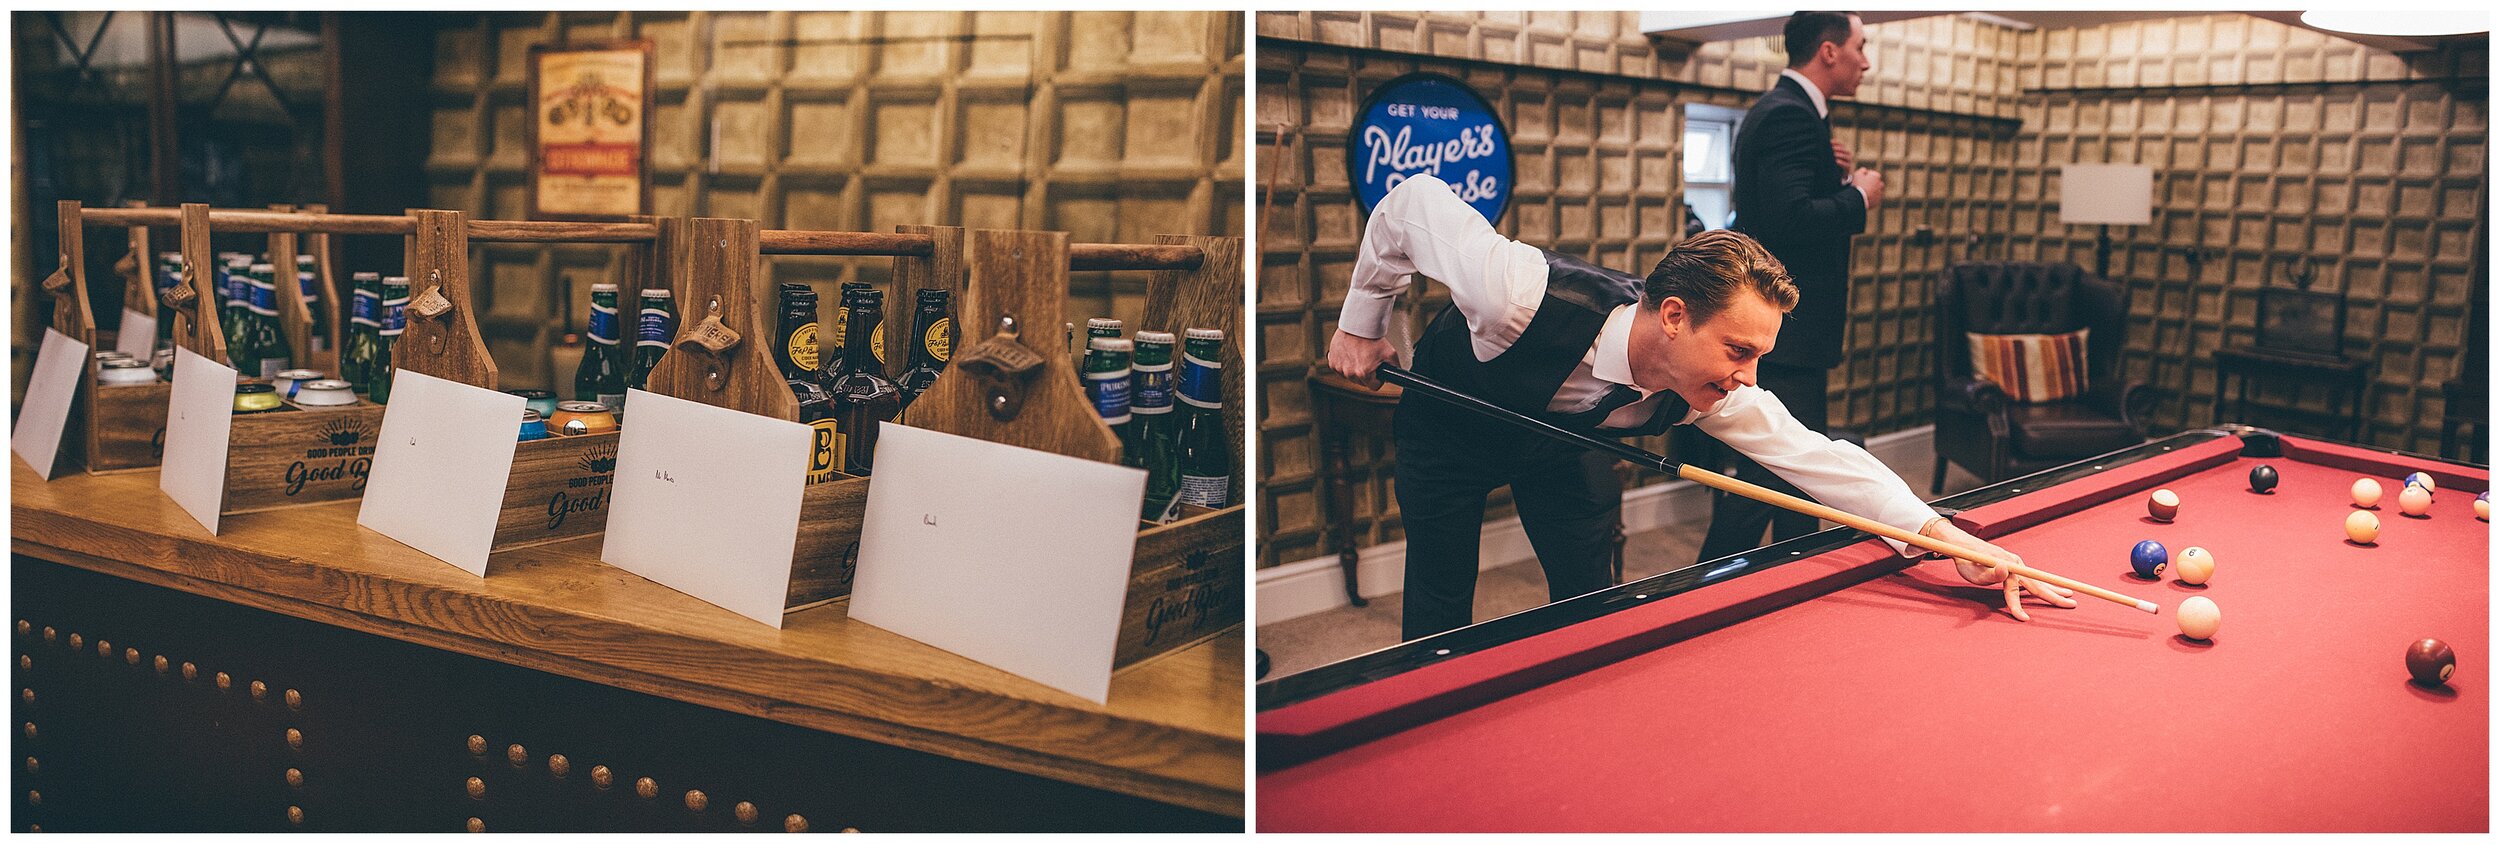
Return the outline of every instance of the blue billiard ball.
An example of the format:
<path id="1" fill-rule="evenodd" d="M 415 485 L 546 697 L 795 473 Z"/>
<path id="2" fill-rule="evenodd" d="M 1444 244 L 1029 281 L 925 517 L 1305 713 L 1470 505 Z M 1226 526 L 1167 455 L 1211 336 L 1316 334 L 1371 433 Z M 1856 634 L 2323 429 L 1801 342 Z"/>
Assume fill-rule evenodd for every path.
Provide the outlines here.
<path id="1" fill-rule="evenodd" d="M 2158 578 L 2166 568 L 2169 561 L 2169 554 L 2165 547 L 2155 540 L 2144 540 L 2134 546 L 2131 556 L 2131 565 L 2136 575 L 2148 579 Z"/>

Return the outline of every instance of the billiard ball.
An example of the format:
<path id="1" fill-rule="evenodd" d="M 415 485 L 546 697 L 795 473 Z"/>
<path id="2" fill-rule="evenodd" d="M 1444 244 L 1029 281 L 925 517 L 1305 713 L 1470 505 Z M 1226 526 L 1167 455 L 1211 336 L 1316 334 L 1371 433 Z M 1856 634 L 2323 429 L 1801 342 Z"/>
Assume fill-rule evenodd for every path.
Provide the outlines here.
<path id="1" fill-rule="evenodd" d="M 2131 554 L 2131 565 L 2135 574 L 2142 578 L 2151 579 L 2157 578 L 2166 567 L 2169 561 L 2169 555 L 2166 548 L 2155 540 L 2144 540 L 2135 545 Z"/>
<path id="2" fill-rule="evenodd" d="M 2189 584 L 2202 585 L 2210 579 L 2215 567 L 2215 559 L 2207 550 L 2201 547 L 2191 546 L 2181 551 L 2176 562 L 2176 573 L 2181 581 Z"/>
<path id="3" fill-rule="evenodd" d="M 2218 607 L 2210 598 L 2202 595 L 2188 597 L 2179 607 L 2177 612 L 2178 626 L 2183 634 L 2193 639 L 2210 640 L 2219 627 L 2222 618 Z"/>
<path id="4" fill-rule="evenodd" d="M 2172 521 L 2178 513 L 2180 502 L 2178 495 L 2170 489 L 2157 489 L 2150 497 L 2147 507 L 2152 518 L 2164 522 Z"/>
<path id="5" fill-rule="evenodd" d="M 2398 501 L 2401 511 L 2408 516 L 2424 516 L 2432 502 L 2432 495 L 2425 487 L 2409 485 L 2399 495 Z"/>
<path id="6" fill-rule="evenodd" d="M 2487 522 L 2490 518 L 2490 505 L 2488 497 L 2488 490 L 2477 495 L 2474 507 L 2477 517 Z"/>
<path id="7" fill-rule="evenodd" d="M 2404 481 L 2406 486 L 2419 486 L 2430 492 L 2435 493 L 2437 488 L 2434 478 L 2425 472 L 2417 472 L 2405 476 Z"/>
<path id="8" fill-rule="evenodd" d="M 2380 530 L 2380 525 L 2375 515 L 2367 511 L 2354 511 L 2347 518 L 2345 527 L 2349 539 L 2355 543 L 2365 545 L 2374 544 Z"/>
<path id="9" fill-rule="evenodd" d="M 2444 685 L 2454 673 L 2456 659 L 2453 651 L 2447 644 L 2435 638 L 2424 638 L 2412 644 L 2406 651 L 2405 660 L 2408 671 L 2415 680 L 2426 685 Z"/>
<path id="10" fill-rule="evenodd" d="M 2375 508 L 2382 496 L 2382 490 L 2378 482 L 2374 479 L 2364 477 L 2355 481 L 2351 489 L 2352 499 L 2357 506 L 2365 508 Z"/>
<path id="11" fill-rule="evenodd" d="M 2263 494 L 2268 493 L 2279 484 L 2279 474 L 2271 465 L 2261 464 L 2250 471 L 2249 476 L 2250 489 L 2256 493 Z"/>

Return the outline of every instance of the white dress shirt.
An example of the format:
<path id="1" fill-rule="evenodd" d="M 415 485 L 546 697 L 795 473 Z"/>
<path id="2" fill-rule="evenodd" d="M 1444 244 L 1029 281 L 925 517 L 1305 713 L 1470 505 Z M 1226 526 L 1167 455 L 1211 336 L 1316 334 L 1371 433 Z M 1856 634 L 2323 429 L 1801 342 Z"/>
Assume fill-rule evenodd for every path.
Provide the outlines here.
<path id="1" fill-rule="evenodd" d="M 1525 330 L 1545 296 L 1548 267 L 1542 250 L 1501 237 L 1473 207 L 1456 197 L 1443 181 L 1424 173 L 1409 178 L 1391 190 L 1373 210 L 1357 255 L 1338 328 L 1356 336 L 1377 340 L 1385 334 L 1397 299 L 1418 272 L 1444 284 L 1469 329 L 1472 350 L 1479 361 L 1488 361 L 1507 350 Z M 1772 471 L 1827 505 L 1914 532 L 1936 515 L 1895 473 L 1858 446 L 1816 433 L 1795 420 L 1776 396 L 1754 385 L 1730 392 L 1715 407 L 1691 409 L 1679 424 L 1692 424 Z M 1561 414 L 1589 410 L 1618 384 L 1639 389 L 1643 398 L 1610 414 L 1604 427 L 1634 428 L 1654 415 L 1661 398 L 1633 381 L 1628 344 L 1640 307 L 1627 303 L 1609 314 L 1594 343 L 1546 408 Z M 1899 552 L 1908 546 L 1887 538 Z"/>

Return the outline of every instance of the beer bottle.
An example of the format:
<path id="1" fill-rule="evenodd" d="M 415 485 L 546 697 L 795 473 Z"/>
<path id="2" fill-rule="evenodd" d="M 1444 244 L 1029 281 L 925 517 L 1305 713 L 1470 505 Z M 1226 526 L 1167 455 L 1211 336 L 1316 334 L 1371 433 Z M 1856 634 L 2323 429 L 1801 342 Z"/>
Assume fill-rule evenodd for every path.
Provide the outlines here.
<path id="1" fill-rule="evenodd" d="M 1223 411 L 1221 350 L 1224 334 L 1220 329 L 1191 328 L 1187 331 L 1178 392 L 1184 411 L 1178 436 L 1180 457 L 1180 502 L 1218 510 L 1229 505 L 1229 487 L 1237 462 L 1233 457 Z"/>
<path id="2" fill-rule="evenodd" d="M 1091 364 L 1091 359 L 1096 353 L 1091 344 L 1093 340 L 1105 338 L 1125 338 L 1123 321 L 1115 318 L 1097 317 L 1088 319 L 1087 330 L 1087 338 L 1083 342 L 1083 355 L 1086 360 L 1078 368 L 1082 382 L 1082 373 L 1089 371 L 1086 367 Z"/>
<path id="3" fill-rule="evenodd" d="M 851 314 L 843 361 L 830 385 L 834 414 L 844 442 L 843 459 L 846 473 L 864 477 L 871 474 L 878 424 L 898 418 L 903 404 L 900 388 L 885 375 L 878 334 L 883 323 L 883 291 L 865 286 L 844 292 L 844 310 Z"/>
<path id="4" fill-rule="evenodd" d="M 348 331 L 341 357 L 341 377 L 350 382 L 356 391 L 368 391 L 374 379 L 374 364 L 379 351 L 382 314 L 381 297 L 381 275 L 375 272 L 357 272 L 352 275 L 352 295 Z"/>
<path id="5" fill-rule="evenodd" d="M 676 316 L 673 309 L 673 291 L 668 288 L 643 288 L 640 293 L 641 298 L 638 325 L 638 339 L 634 350 L 632 371 L 628 383 L 631 388 L 644 389 L 650 372 L 667 352 L 676 332 Z"/>
<path id="6" fill-rule="evenodd" d="M 181 252 L 165 252 L 159 254 L 160 267 L 156 279 L 155 287 L 161 303 L 163 290 L 185 283 L 182 267 L 183 258 Z M 170 312 L 160 307 L 157 329 L 157 349 L 171 348 L 174 319 Z"/>
<path id="7" fill-rule="evenodd" d="M 934 381 L 943 370 L 951 355 L 953 340 L 950 310 L 950 293 L 944 289 L 923 289 L 917 291 L 913 335 L 915 339 L 910 358 L 910 364 L 896 382 L 901 391 L 901 408 L 905 411 Z"/>
<path id="8" fill-rule="evenodd" d="M 847 345 L 850 334 L 849 325 L 853 315 L 848 304 L 850 294 L 855 291 L 876 289 L 871 283 L 852 281 L 841 283 L 836 315 L 827 356 L 829 360 L 838 361 L 847 360 Z M 881 363 L 886 360 L 881 318 L 869 329 L 870 347 L 875 359 Z M 833 367 L 829 366 L 827 370 L 829 375 Z"/>
<path id="9" fill-rule="evenodd" d="M 250 294 L 248 334 L 253 353 L 258 363 L 257 377 L 268 378 L 293 367 L 293 355 L 291 346 L 281 326 L 276 303 L 276 277 L 274 264 L 258 263 L 251 266 L 248 287 Z"/>
<path id="10" fill-rule="evenodd" d="M 1148 478 L 1141 518 L 1153 522 L 1166 521 L 1177 499 L 1180 468 L 1177 440 L 1179 418 L 1173 414 L 1175 385 L 1172 359 L 1176 337 L 1165 331 L 1139 331 L 1135 336 L 1131 399 L 1140 467 L 1147 470 Z"/>
<path id="11" fill-rule="evenodd" d="M 628 368 L 623 356 L 618 315 L 618 285 L 608 282 L 597 282 L 592 286 L 592 307 L 588 332 L 591 343 L 576 371 L 575 401 L 598 401 L 612 411 L 621 406 Z"/>
<path id="12" fill-rule="evenodd" d="M 295 277 L 310 316 L 309 343 L 311 347 L 307 352 L 316 354 L 329 351 L 330 318 L 321 300 L 314 255 L 297 255 Z"/>
<path id="13" fill-rule="evenodd" d="M 780 286 L 779 303 L 780 317 L 772 352 L 786 383 L 799 403 L 799 421 L 812 427 L 813 445 L 806 482 L 811 485 L 839 478 L 844 444 L 842 434 L 834 419 L 831 396 L 826 392 L 816 370 L 818 350 L 818 294 L 806 284 L 785 282 Z"/>
<path id="14" fill-rule="evenodd" d="M 406 327 L 405 308 L 410 298 L 409 282 L 405 276 L 388 276 L 382 280 L 382 295 L 383 317 L 376 354 L 369 368 L 372 385 L 368 391 L 368 398 L 379 405 L 387 403 L 395 373 L 393 361 L 394 346 Z"/>
<path id="15" fill-rule="evenodd" d="M 246 361 L 248 349 L 242 347 L 250 298 L 247 276 L 251 263 L 249 257 L 225 252 L 223 267 L 213 279 L 223 301 L 223 308 L 220 314 L 220 330 L 227 341 L 230 362 L 244 375 L 256 375 L 258 368 L 256 360 Z"/>
<path id="16" fill-rule="evenodd" d="M 1094 337 L 1090 341 L 1083 374 L 1087 395 L 1103 420 L 1112 430 L 1121 444 L 1120 464 L 1142 468 L 1142 447 L 1138 444 L 1133 421 L 1131 359 L 1133 344 L 1129 339 Z"/>

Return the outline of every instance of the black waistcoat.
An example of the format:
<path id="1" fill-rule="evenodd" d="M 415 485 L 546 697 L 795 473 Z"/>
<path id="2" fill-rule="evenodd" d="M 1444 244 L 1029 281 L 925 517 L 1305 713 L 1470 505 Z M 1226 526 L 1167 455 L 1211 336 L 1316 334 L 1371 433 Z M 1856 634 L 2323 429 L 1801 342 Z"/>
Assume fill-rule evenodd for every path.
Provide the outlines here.
<path id="1" fill-rule="evenodd" d="M 1548 412 L 1547 406 L 1589 351 L 1614 308 L 1639 301 L 1642 279 L 1547 250 L 1548 276 L 1546 291 L 1530 324 L 1512 346 L 1488 361 L 1477 361 L 1465 317 L 1452 304 L 1437 315 L 1416 343 L 1413 370 L 1459 391 L 1560 426 L 1618 438 L 1659 434 L 1688 414 L 1688 404 L 1674 392 L 1663 393 L 1651 418 L 1633 429 L 1597 428 L 1605 417 L 1596 410 L 1574 414 Z M 1442 418 L 1473 417 L 1471 413 L 1434 400 L 1402 401 L 1399 414 L 1424 414 Z"/>

